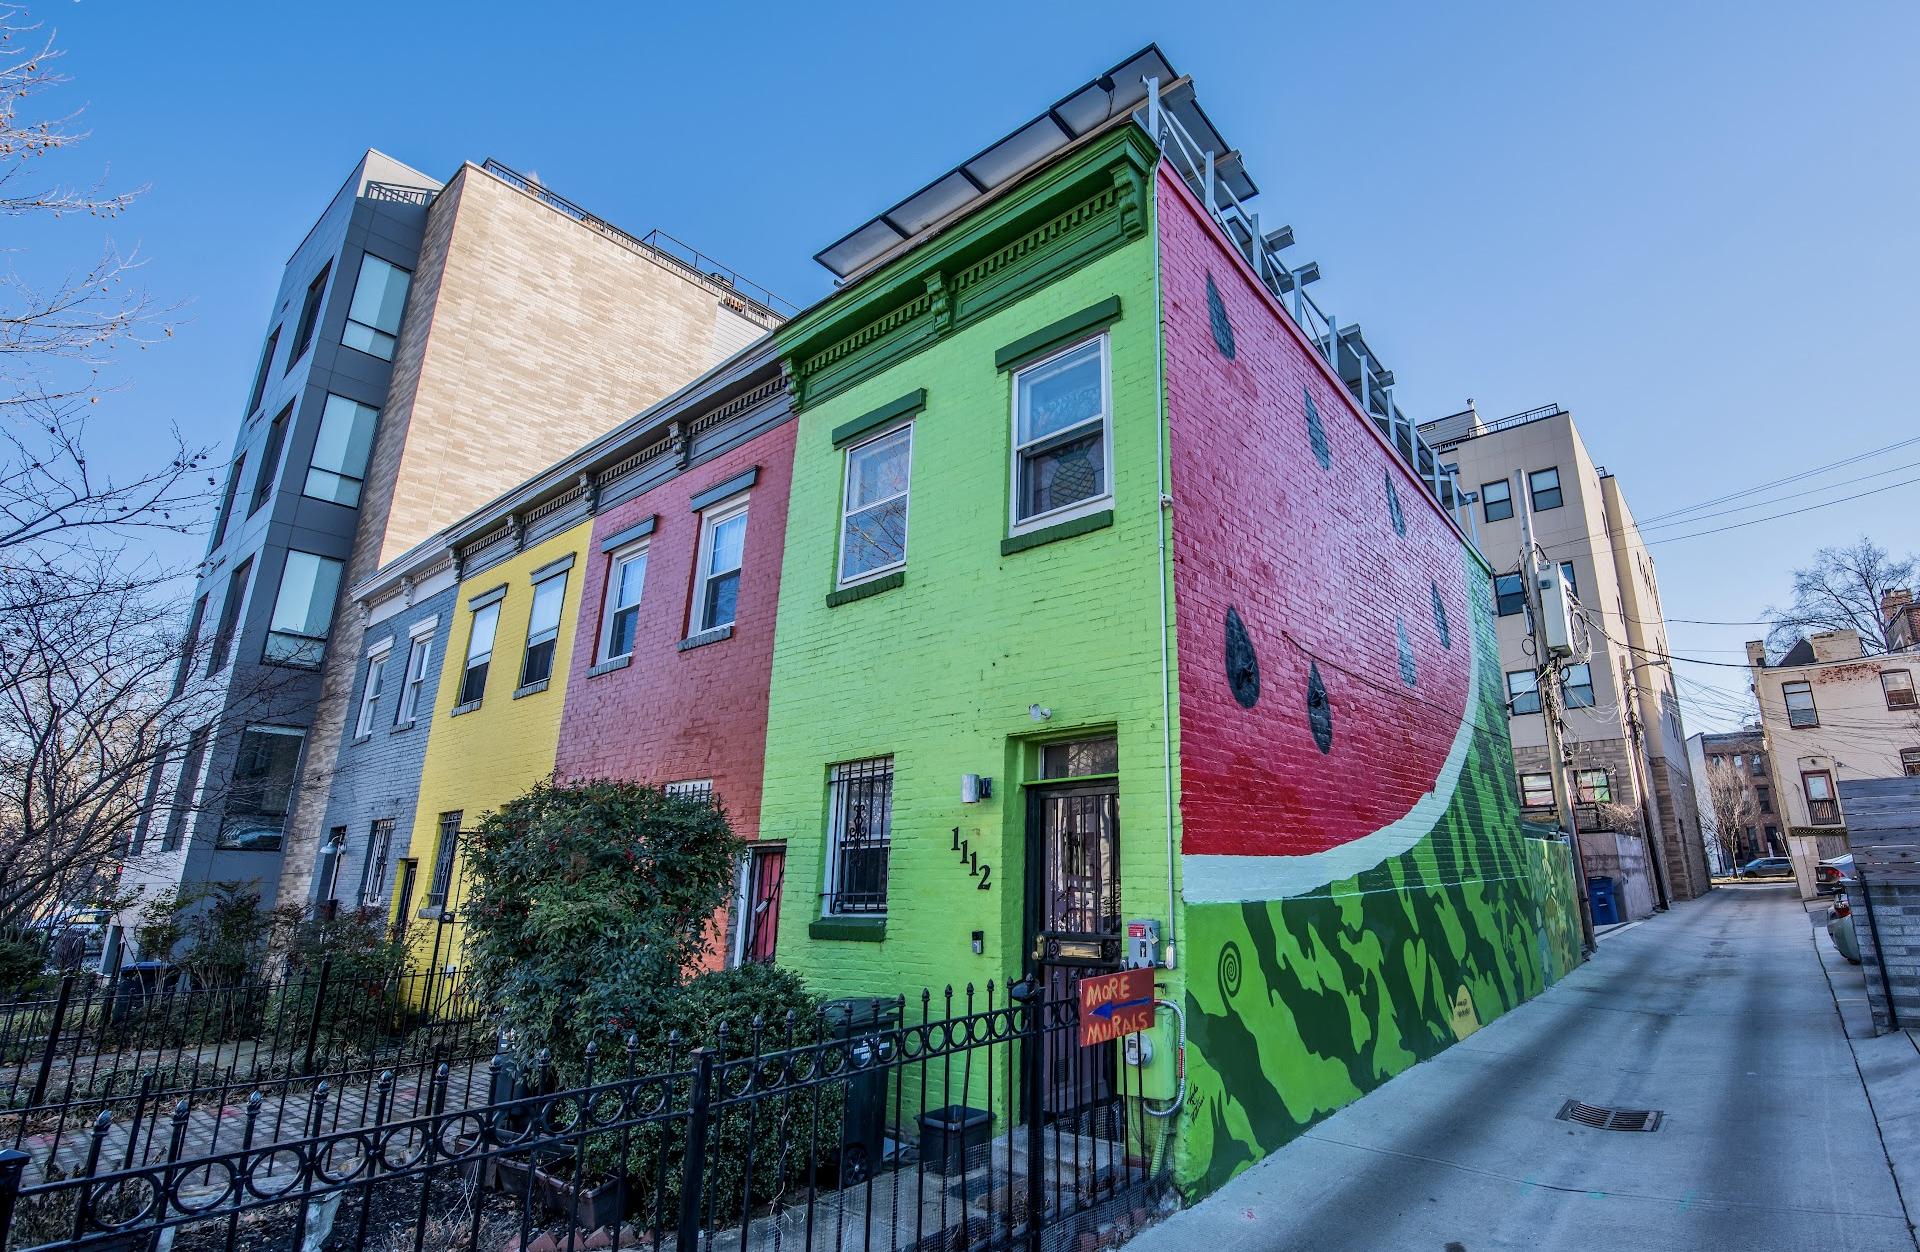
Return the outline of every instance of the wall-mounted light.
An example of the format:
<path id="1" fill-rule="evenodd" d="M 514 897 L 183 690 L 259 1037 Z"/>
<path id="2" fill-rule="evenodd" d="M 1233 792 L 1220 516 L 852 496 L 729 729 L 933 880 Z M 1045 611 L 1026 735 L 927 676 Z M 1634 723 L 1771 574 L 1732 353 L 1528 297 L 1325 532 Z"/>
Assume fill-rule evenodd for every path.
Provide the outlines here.
<path id="1" fill-rule="evenodd" d="M 963 774 L 961 782 L 961 803 L 972 804 L 991 797 L 991 778 L 975 774 Z"/>
<path id="2" fill-rule="evenodd" d="M 1045 722 L 1051 718 L 1053 712 L 1050 708 L 1037 704 L 1030 704 L 1029 709 L 1030 718 L 1035 722 Z"/>

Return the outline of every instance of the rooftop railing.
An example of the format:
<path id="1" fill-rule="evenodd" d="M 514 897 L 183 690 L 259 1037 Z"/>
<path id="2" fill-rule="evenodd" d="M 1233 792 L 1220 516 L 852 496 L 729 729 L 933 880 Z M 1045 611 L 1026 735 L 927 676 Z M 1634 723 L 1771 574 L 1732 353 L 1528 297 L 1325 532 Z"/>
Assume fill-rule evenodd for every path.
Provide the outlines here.
<path id="1" fill-rule="evenodd" d="M 1566 410 L 1559 403 L 1551 403 L 1491 421 L 1482 423 L 1436 442 L 1437 450 L 1445 451 L 1471 439 L 1502 432 L 1532 423 L 1565 414 Z"/>
<path id="2" fill-rule="evenodd" d="M 1196 140 L 1169 107 L 1158 78 L 1148 78 L 1144 115 L 1136 114 L 1164 156 L 1202 200 L 1208 213 L 1249 263 L 1257 276 L 1340 378 L 1359 405 L 1443 508 L 1453 513 L 1463 532 L 1472 533 L 1471 513 L 1453 467 L 1444 465 L 1419 433 L 1415 423 L 1399 411 L 1392 400 L 1393 374 L 1379 363 L 1365 343 L 1357 325 L 1341 327 L 1334 315 L 1307 294 L 1306 287 L 1321 276 L 1315 262 L 1290 268 L 1278 253 L 1294 241 L 1290 227 L 1264 233 L 1258 213 L 1241 201 L 1215 171 L 1222 158 Z"/>

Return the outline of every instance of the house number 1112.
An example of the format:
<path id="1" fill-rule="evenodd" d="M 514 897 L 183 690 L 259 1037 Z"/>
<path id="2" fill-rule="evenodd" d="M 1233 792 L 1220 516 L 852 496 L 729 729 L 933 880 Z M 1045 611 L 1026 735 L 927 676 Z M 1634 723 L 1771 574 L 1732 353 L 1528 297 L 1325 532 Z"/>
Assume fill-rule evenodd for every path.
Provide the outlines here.
<path id="1" fill-rule="evenodd" d="M 970 876 L 978 879 L 976 890 L 989 891 L 991 884 L 991 864 L 980 864 L 977 852 L 970 850 L 969 841 L 961 838 L 959 826 L 952 829 L 952 851 L 957 854 L 962 864 L 968 868 Z"/>

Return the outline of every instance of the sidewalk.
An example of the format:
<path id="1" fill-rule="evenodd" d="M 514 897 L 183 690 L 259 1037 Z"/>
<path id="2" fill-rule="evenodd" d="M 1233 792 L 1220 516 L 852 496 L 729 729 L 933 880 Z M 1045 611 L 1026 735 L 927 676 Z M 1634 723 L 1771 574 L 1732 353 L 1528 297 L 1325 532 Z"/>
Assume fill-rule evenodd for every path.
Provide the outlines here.
<path id="1" fill-rule="evenodd" d="M 1875 1037 L 1867 1000 L 1866 969 L 1842 958 L 1826 932 L 1826 913 L 1831 901 L 1823 898 L 1805 904 L 1814 946 L 1824 969 L 1858 1070 L 1876 1120 L 1883 1147 L 1909 1212 L 1920 1217 L 1920 1039 L 1912 1027 Z"/>
<path id="2" fill-rule="evenodd" d="M 1916 1246 L 1862 1076 L 1882 1059 L 1850 1044 L 1805 914 L 1790 886 L 1721 891 L 1609 936 L 1593 960 L 1537 999 L 1331 1117 L 1212 1196 L 1135 1239 L 1131 1252 L 1377 1249 L 1482 1252 L 1498 1249 L 1745 1251 L 1833 1247 L 1856 1252 L 1913 1252 Z M 1664 1117 L 1654 1133 L 1599 1130 L 1555 1118 L 1569 1098 L 1592 1105 L 1659 1110 Z M 1920 1112 L 1892 1121 L 1888 1144 L 1920 1136 Z"/>

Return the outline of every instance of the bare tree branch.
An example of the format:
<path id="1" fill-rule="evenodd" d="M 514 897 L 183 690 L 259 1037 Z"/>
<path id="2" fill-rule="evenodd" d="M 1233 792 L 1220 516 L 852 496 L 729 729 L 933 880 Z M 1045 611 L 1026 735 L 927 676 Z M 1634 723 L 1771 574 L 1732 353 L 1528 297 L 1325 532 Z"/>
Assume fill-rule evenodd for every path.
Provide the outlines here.
<path id="1" fill-rule="evenodd" d="M 1887 652 L 1886 630 L 1880 606 L 1886 591 L 1913 587 L 1920 564 L 1914 556 L 1895 557 L 1864 534 L 1848 548 L 1830 547 L 1817 551 L 1810 566 L 1794 570 L 1793 599 L 1788 608 L 1767 608 L 1765 616 L 1771 623 L 1767 641 L 1770 652 L 1776 659 L 1800 639 L 1821 631 L 1852 629 L 1859 633 L 1864 650 L 1871 654 Z"/>

